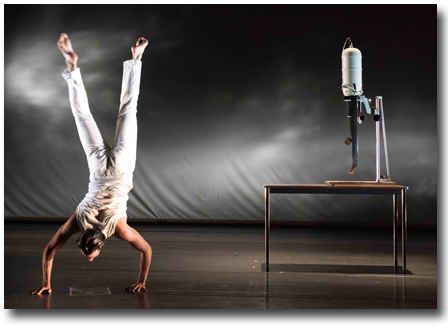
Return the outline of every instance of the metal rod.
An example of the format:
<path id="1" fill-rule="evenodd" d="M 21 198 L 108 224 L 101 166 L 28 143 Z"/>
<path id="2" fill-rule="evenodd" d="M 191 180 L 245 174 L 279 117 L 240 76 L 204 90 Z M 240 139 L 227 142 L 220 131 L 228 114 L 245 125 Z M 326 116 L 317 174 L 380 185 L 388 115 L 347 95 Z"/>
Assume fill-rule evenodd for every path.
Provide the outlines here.
<path id="1" fill-rule="evenodd" d="M 381 179 L 380 172 L 380 126 L 379 121 L 376 121 L 376 182 L 380 182 L 380 177 Z M 376 98 L 376 106 L 377 108 L 375 114 L 380 113 L 379 111 L 380 107 L 379 108 L 380 100 L 378 96 Z M 380 115 L 381 118 L 381 113 Z"/>
<path id="2" fill-rule="evenodd" d="M 270 242 L 270 193 L 270 189 L 271 188 L 265 187 L 265 272 L 269 272 L 270 268 L 269 253 L 270 246 L 269 248 Z"/>
<path id="3" fill-rule="evenodd" d="M 403 252 L 403 273 L 406 273 L 406 265 L 407 245 L 407 206 L 406 193 L 406 189 L 402 189 L 402 207 L 403 215 L 402 213 L 403 221 L 403 239 L 402 237 L 403 243 L 403 248 L 402 246 Z"/>
<path id="4" fill-rule="evenodd" d="M 401 213 L 400 218 L 402 229 L 402 257 L 403 273 L 406 273 L 406 247 L 407 235 L 406 210 L 406 191 L 403 189 L 401 192 L 401 197 L 400 201 Z"/>
<path id="5" fill-rule="evenodd" d="M 394 263 L 394 267 L 397 268 L 397 241 L 396 226 L 398 214 L 397 198 L 397 194 L 393 194 L 393 247 Z"/>
<path id="6" fill-rule="evenodd" d="M 358 134 L 357 130 L 358 124 L 358 117 L 360 109 L 360 103 L 358 97 L 351 98 L 348 102 L 348 106 L 350 121 L 350 134 L 352 142 L 352 166 L 350 172 L 348 173 L 353 174 L 357 166 L 358 160 L 358 154 L 359 150 L 358 141 Z"/>
<path id="7" fill-rule="evenodd" d="M 380 95 L 377 99 L 379 98 L 380 115 L 381 119 L 382 127 L 383 140 L 385 159 L 387 176 L 386 174 L 386 179 L 390 179 L 390 173 L 388 156 L 387 143 L 385 125 L 385 121 L 383 103 L 383 99 Z"/>

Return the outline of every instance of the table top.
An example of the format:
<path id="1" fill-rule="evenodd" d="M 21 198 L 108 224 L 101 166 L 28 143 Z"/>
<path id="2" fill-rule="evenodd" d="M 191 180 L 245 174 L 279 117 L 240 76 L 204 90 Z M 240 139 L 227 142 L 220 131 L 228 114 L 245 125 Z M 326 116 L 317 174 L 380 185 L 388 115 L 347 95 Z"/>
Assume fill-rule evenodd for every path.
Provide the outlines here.
<path id="1" fill-rule="evenodd" d="M 369 184 L 338 184 L 334 185 L 326 184 L 264 184 L 263 187 L 270 190 L 271 193 L 333 193 L 344 192 L 351 193 L 349 192 L 372 193 L 391 193 L 396 194 L 409 189 L 407 186 L 392 184 L 383 184 L 379 183 L 375 184 L 371 183 Z"/>

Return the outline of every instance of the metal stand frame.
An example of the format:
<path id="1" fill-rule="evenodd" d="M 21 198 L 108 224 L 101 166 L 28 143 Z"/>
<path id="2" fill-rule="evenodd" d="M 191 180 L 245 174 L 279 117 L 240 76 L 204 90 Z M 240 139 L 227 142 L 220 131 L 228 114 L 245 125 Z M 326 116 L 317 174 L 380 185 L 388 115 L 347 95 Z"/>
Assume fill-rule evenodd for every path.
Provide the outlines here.
<path id="1" fill-rule="evenodd" d="M 383 182 L 391 182 L 389 164 L 388 155 L 386 134 L 385 125 L 384 111 L 383 106 L 383 98 L 380 96 L 376 96 L 376 105 L 375 114 L 379 116 L 379 120 L 376 123 L 376 182 L 380 183 Z M 381 125 L 383 137 L 384 152 L 385 156 L 386 170 L 386 175 L 383 179 L 380 173 L 380 132 L 381 134 L 380 127 L 380 121 Z"/>
<path id="2" fill-rule="evenodd" d="M 355 103 L 355 110 L 361 111 L 361 106 L 364 106 L 368 114 L 374 114 L 374 118 L 376 125 L 376 141 L 375 145 L 376 151 L 376 177 L 375 181 L 330 181 L 334 184 L 342 184 L 351 185 L 349 184 L 374 183 L 395 184 L 390 177 L 390 171 L 388 155 L 386 131 L 385 128 L 385 120 L 382 96 L 376 96 L 375 101 L 375 105 L 371 104 L 371 99 L 368 99 L 364 96 L 359 96 L 355 97 L 345 97 L 344 101 L 349 102 L 349 104 Z M 357 128 L 354 126 L 353 122 L 354 118 L 358 118 L 357 122 L 361 123 L 363 119 L 359 116 L 355 115 L 352 107 L 349 107 L 350 116 L 353 120 L 351 120 L 351 136 L 357 139 L 352 143 L 352 156 L 353 160 L 352 169 L 349 173 L 353 174 L 354 170 L 357 166 L 358 156 Z M 381 165 L 380 159 L 381 153 L 381 133 L 382 131 L 386 169 L 386 176 L 382 176 L 380 173 Z"/>

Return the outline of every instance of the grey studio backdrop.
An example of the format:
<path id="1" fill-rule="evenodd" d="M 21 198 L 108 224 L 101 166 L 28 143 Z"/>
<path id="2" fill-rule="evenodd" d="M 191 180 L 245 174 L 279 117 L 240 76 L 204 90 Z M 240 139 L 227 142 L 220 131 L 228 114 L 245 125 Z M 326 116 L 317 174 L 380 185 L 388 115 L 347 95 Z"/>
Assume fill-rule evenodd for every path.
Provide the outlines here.
<path id="1" fill-rule="evenodd" d="M 149 220 L 220 221 L 262 221 L 264 213 L 263 183 L 322 183 L 326 180 L 375 180 L 375 124 L 370 116 L 359 126 L 360 140 L 359 166 L 353 177 L 347 173 L 351 166 L 351 149 L 343 143 L 349 132 L 346 105 L 341 99 L 341 51 L 345 39 L 350 36 L 363 55 L 363 74 L 364 92 L 367 97 L 383 96 L 392 180 L 409 187 L 408 218 L 410 226 L 434 227 L 437 220 L 437 6 L 384 5 L 304 6 L 217 6 L 153 5 L 137 6 L 5 5 L 4 150 L 4 212 L 6 218 L 53 218 L 70 216 L 87 191 L 88 181 L 87 163 L 69 107 L 67 86 L 60 74 L 66 66 L 56 44 L 60 33 L 68 32 L 77 53 L 92 112 L 107 142 L 113 141 L 121 84 L 122 62 L 130 58 L 130 48 L 141 35 L 150 41 L 143 59 L 142 81 L 138 109 L 138 154 L 133 188 L 128 204 L 128 218 Z M 388 196 L 276 195 L 272 200 L 272 219 L 282 221 L 383 224 L 391 221 L 392 203 Z"/>

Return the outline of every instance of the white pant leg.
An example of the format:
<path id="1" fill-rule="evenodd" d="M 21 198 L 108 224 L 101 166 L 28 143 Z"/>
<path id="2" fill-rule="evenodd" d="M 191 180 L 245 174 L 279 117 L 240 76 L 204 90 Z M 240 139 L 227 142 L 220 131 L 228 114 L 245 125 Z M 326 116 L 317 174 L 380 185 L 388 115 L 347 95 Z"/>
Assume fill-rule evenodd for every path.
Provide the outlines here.
<path id="1" fill-rule="evenodd" d="M 104 162 L 104 151 L 110 148 L 103 138 L 91 113 L 89 108 L 87 96 L 79 67 L 75 70 L 69 73 L 66 69 L 62 74 L 68 85 L 70 105 L 74 117 L 81 142 L 88 161 L 90 173 L 95 173 Z"/>
<path id="2" fill-rule="evenodd" d="M 137 104 L 139 92 L 142 62 L 137 60 L 127 60 L 124 64 L 121 95 L 120 98 L 120 106 L 118 116 L 113 150 L 117 161 L 117 168 L 124 173 L 132 174 L 135 168 L 137 143 Z"/>

